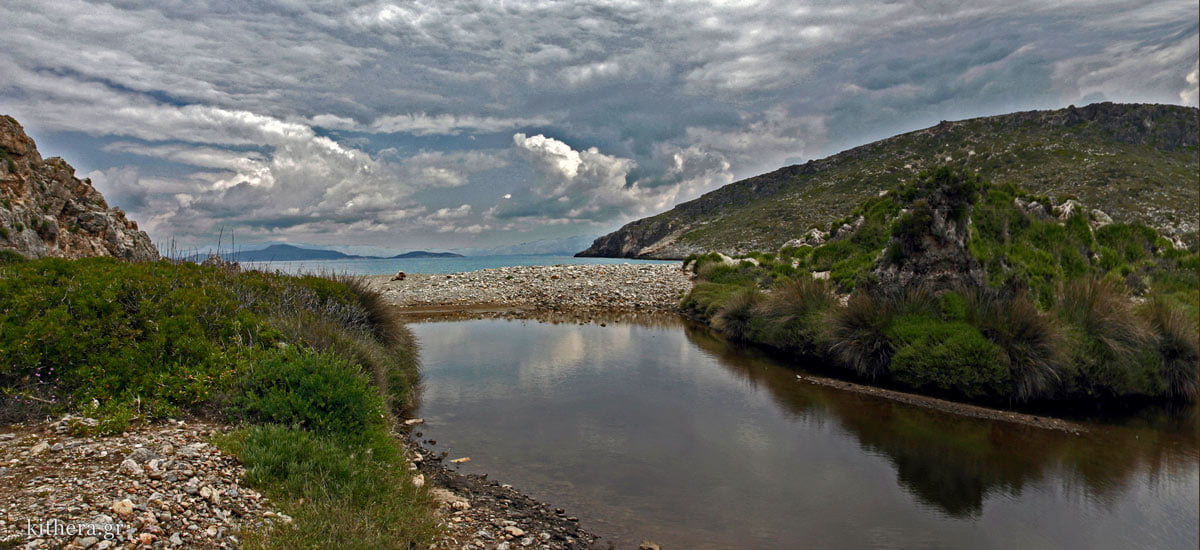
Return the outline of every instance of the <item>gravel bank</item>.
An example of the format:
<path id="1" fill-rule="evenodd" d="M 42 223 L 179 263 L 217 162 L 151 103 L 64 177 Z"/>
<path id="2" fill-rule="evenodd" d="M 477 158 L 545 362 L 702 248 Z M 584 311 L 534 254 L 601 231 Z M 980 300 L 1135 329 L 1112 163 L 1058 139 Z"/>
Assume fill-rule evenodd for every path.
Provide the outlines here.
<path id="1" fill-rule="evenodd" d="M 429 485 L 431 494 L 439 506 L 446 530 L 442 538 L 433 545 L 433 550 L 467 550 L 484 549 L 507 550 L 529 549 L 534 550 L 575 550 L 591 548 L 612 548 L 609 544 L 599 543 L 596 536 L 581 527 L 578 519 L 560 508 L 552 508 L 525 495 L 509 485 L 489 480 L 487 475 L 461 474 L 444 452 L 439 453 L 423 448 L 418 441 L 420 432 L 409 428 L 397 435 L 406 443 L 408 459 L 421 474 L 421 482 Z"/>
<path id="2" fill-rule="evenodd" d="M 0 522 L 0 540 L 24 548 L 86 548 L 96 550 L 111 548 L 237 548 L 243 531 L 259 531 L 271 523 L 292 520 L 271 507 L 267 499 L 240 484 L 246 471 L 240 464 L 208 443 L 212 435 L 228 429 L 203 422 L 169 421 L 142 426 L 115 437 L 73 437 L 67 433 L 70 422 L 88 420 L 68 417 L 56 422 L 11 426 L 0 438 Z"/>
<path id="3" fill-rule="evenodd" d="M 579 309 L 598 310 L 633 310 L 675 312 L 682 297 L 692 286 L 691 275 L 678 264 L 610 264 L 597 265 L 516 266 L 450 274 L 409 274 L 402 280 L 391 280 L 393 276 L 375 276 L 368 278 L 390 303 L 408 309 L 435 309 L 445 311 L 511 307 L 548 311 Z"/>

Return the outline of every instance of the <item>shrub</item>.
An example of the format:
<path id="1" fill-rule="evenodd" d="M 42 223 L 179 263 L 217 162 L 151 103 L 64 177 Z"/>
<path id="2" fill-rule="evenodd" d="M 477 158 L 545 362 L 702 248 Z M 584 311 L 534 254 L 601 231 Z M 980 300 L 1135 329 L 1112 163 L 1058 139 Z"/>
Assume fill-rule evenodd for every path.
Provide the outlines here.
<path id="1" fill-rule="evenodd" d="M 236 393 L 232 403 L 235 414 L 254 423 L 292 425 L 316 432 L 355 436 L 366 431 L 368 427 L 379 423 L 383 409 L 379 394 L 358 366 L 331 353 L 314 353 L 292 345 L 282 350 L 270 351 L 240 364 Z"/>
<path id="2" fill-rule="evenodd" d="M 7 249 L 0 249 L 0 265 L 5 265 L 19 263 L 27 261 L 25 257 L 16 251 Z M 0 236 L 6 237 L 7 233 L 0 227 Z"/>
<path id="3" fill-rule="evenodd" d="M 830 343 L 829 348 L 835 357 L 861 375 L 875 378 L 887 374 L 893 348 L 887 333 L 891 320 L 891 310 L 885 307 L 884 301 L 866 292 L 860 292 L 852 295 L 844 308 L 831 310 L 827 339 Z"/>
<path id="4" fill-rule="evenodd" d="M 974 326 L 962 321 L 943 321 L 927 315 L 902 315 L 895 317 L 888 331 L 896 349 L 891 359 L 890 372 L 895 380 L 915 388 L 931 388 L 971 398 L 995 398 L 1007 395 L 1010 378 L 999 347 L 986 339 Z"/>
<path id="5" fill-rule="evenodd" d="M 837 302 L 827 282 L 803 276 L 799 279 L 786 279 L 778 281 L 763 300 L 757 304 L 755 312 L 762 322 L 755 339 L 781 349 L 789 349 L 811 354 L 819 353 L 825 314 Z"/>

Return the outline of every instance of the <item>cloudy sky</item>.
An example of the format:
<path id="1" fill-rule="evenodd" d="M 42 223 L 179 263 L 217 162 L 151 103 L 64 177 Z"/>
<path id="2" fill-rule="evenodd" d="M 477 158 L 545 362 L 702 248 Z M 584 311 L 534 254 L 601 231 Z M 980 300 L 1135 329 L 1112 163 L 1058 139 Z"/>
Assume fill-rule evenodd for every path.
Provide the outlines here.
<path id="1" fill-rule="evenodd" d="M 806 1 L 638 2 L 463 1 L 139 0 L 4 0 L 0 5 L 0 109 L 21 121 L 46 156 L 61 155 L 161 243 L 174 239 L 182 247 L 207 246 L 222 228 L 243 243 L 280 242 L 340 245 L 349 250 L 475 247 L 606 232 L 627 221 L 660 211 L 735 180 L 948 119 L 1105 101 L 1197 104 L 1198 11 L 1195 1 Z"/>

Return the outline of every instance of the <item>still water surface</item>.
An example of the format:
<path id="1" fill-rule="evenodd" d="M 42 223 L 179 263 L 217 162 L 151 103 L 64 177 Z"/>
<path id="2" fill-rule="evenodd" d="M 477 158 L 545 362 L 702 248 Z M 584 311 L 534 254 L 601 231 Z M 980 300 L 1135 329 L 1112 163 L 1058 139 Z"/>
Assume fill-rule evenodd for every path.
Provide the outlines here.
<path id="1" fill-rule="evenodd" d="M 1091 423 L 1083 436 L 946 414 L 798 381 L 794 372 L 760 353 L 732 348 L 705 329 L 668 318 L 649 323 L 553 324 L 530 321 L 481 320 L 410 325 L 421 344 L 423 375 L 420 410 L 425 438 L 437 440 L 436 450 L 473 458 L 461 471 L 488 474 L 580 517 L 583 525 L 623 549 L 649 538 L 669 548 L 1198 548 L 1199 488 L 1196 409 L 1170 416 L 1149 414 L 1115 423 Z"/>

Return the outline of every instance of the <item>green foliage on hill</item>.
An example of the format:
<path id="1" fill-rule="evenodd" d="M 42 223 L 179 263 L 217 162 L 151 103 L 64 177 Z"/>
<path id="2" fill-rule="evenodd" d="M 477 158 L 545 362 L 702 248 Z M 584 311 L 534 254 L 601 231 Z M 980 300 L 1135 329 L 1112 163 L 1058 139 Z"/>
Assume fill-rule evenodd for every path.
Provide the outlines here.
<path id="1" fill-rule="evenodd" d="M 1195 179 L 1200 170 L 1196 108 L 1165 105 L 1121 105 L 1105 103 L 1078 108 L 1023 112 L 940 124 L 851 149 L 829 157 L 735 182 L 660 214 L 631 223 L 599 239 L 582 255 L 624 257 L 682 258 L 690 254 L 716 251 L 736 255 L 758 250 L 776 250 L 814 227 L 824 227 L 847 216 L 852 209 L 901 181 L 939 165 L 950 164 L 975 173 L 1001 187 L 1013 185 L 1056 200 L 1077 199 L 1112 216 L 1115 221 L 1173 230 L 1193 247 L 1196 243 L 1198 194 Z"/>
<path id="2" fill-rule="evenodd" d="M 1137 224 L 1104 223 L 1082 205 L 1047 208 L 1049 201 L 1012 185 L 993 185 L 971 174 L 942 167 L 862 202 L 849 216 L 832 224 L 829 241 L 731 259 L 714 253 L 689 257 L 684 264 L 697 272 L 697 284 L 680 306 L 730 338 L 820 357 L 854 375 L 939 395 L 990 402 L 1039 399 L 1105 400 L 1126 397 L 1196 399 L 1199 261 L 1197 253 L 1176 247 L 1152 228 Z M 931 266 L 926 260 L 933 254 L 957 256 Z M 977 266 L 977 277 L 968 269 L 922 273 L 946 267 Z M 966 232 L 945 229 L 965 226 Z"/>

